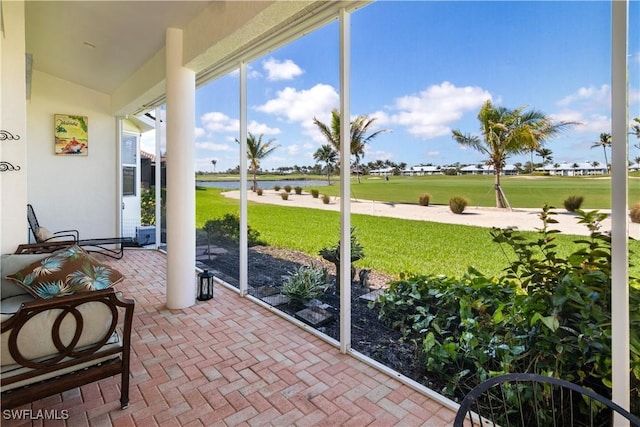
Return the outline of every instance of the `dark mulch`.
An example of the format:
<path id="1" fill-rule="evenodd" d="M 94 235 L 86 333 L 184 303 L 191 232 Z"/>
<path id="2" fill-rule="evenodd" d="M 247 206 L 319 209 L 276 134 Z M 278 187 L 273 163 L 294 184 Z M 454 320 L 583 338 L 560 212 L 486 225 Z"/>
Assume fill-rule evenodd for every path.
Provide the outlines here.
<path id="1" fill-rule="evenodd" d="M 403 341 L 401 333 L 392 329 L 378 319 L 378 311 L 375 307 L 371 309 L 358 297 L 371 291 L 385 286 L 392 278 L 371 270 L 367 288 L 360 286 L 357 274 L 352 286 L 351 309 L 352 326 L 351 335 L 353 349 L 418 382 L 428 385 L 425 375 L 423 357 L 419 346 L 412 342 Z M 282 278 L 301 266 L 327 266 L 332 281 L 335 277 L 335 266 L 319 257 L 314 257 L 299 252 L 265 246 L 249 247 L 248 267 L 249 294 L 260 296 L 270 288 L 279 288 L 282 282 Z M 211 246 L 210 262 L 206 252 L 198 257 L 203 267 L 213 271 L 215 275 L 233 286 L 238 286 L 239 256 L 237 245 Z M 316 328 L 321 332 L 339 341 L 339 296 L 335 291 L 335 287 L 331 287 L 323 296 L 318 299 L 325 309 L 334 315 L 334 320 Z M 292 316 L 298 311 L 287 303 L 276 307 Z"/>

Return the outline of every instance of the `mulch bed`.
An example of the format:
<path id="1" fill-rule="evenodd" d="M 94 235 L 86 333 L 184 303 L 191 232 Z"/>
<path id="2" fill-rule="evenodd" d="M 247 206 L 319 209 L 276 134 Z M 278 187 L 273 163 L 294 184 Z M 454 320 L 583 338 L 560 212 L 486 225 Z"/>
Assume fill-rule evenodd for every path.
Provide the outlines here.
<path id="1" fill-rule="evenodd" d="M 400 332 L 392 329 L 378 319 L 378 308 L 371 309 L 359 297 L 376 289 L 384 287 L 393 278 L 371 270 L 369 274 L 367 287 L 360 286 L 357 274 L 352 286 L 351 309 L 351 336 L 353 349 L 418 382 L 429 385 L 425 375 L 423 356 L 419 345 L 403 340 Z M 281 285 L 283 278 L 301 266 L 326 266 L 330 275 L 330 280 L 335 280 L 335 266 L 321 258 L 290 250 L 263 246 L 254 246 L 249 248 L 248 263 L 248 277 L 249 293 L 257 297 L 273 294 Z M 237 245 L 211 246 L 209 255 L 206 247 L 199 247 L 198 260 L 201 268 L 207 268 L 219 278 L 232 285 L 238 287 L 239 267 L 239 253 Z M 335 340 L 340 339 L 339 322 L 339 296 L 335 291 L 335 287 L 331 287 L 316 303 L 320 303 L 324 309 L 333 314 L 334 320 L 315 328 Z M 280 304 L 277 308 L 290 315 L 295 317 L 297 310 L 287 304 Z"/>

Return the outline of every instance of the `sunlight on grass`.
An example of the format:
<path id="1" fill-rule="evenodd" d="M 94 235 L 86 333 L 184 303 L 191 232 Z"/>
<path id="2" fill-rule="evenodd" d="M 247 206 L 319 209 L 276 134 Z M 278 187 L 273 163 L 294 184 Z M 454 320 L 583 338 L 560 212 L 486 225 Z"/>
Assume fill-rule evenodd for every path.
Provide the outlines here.
<path id="1" fill-rule="evenodd" d="M 493 243 L 488 228 L 437 223 L 353 214 L 351 224 L 357 228 L 357 236 L 364 248 L 366 257 L 355 264 L 360 268 L 370 268 L 396 277 L 405 272 L 443 274 L 451 276 L 461 276 L 470 265 L 487 275 L 498 275 L 514 258 L 508 259 L 497 244 Z M 334 244 L 339 238 L 339 212 L 249 203 L 248 210 L 248 224 L 260 233 L 261 239 L 271 246 L 292 249 L 316 256 L 321 248 Z M 223 197 L 218 189 L 199 189 L 196 193 L 197 213 L 196 226 L 201 227 L 207 220 L 221 217 L 226 213 L 239 213 L 239 201 Z M 566 256 L 575 250 L 574 235 L 557 235 L 558 255 Z M 640 241 L 630 241 L 630 249 L 636 253 L 640 253 Z M 636 266 L 632 270 L 633 275 L 640 276 L 640 268 Z M 528 231 L 525 235 L 532 239 L 538 234 Z"/>

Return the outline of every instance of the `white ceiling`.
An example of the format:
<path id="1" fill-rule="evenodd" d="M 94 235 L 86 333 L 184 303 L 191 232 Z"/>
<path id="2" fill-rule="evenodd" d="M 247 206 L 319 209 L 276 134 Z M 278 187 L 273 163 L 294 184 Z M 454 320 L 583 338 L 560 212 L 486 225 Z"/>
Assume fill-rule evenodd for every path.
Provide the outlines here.
<path id="1" fill-rule="evenodd" d="M 26 52 L 33 54 L 33 68 L 109 95 L 165 45 L 165 28 L 185 28 L 190 21 L 209 5 L 209 1 L 35 1 L 29 0 L 25 2 Z"/>

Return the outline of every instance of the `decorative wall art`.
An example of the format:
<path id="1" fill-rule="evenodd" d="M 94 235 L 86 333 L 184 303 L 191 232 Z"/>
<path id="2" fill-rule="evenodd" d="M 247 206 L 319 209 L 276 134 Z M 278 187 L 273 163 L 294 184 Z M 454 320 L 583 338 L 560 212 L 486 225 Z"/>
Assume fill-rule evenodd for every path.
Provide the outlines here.
<path id="1" fill-rule="evenodd" d="M 55 147 L 55 154 L 59 155 L 88 156 L 88 117 L 84 116 L 55 114 L 54 119 Z"/>

